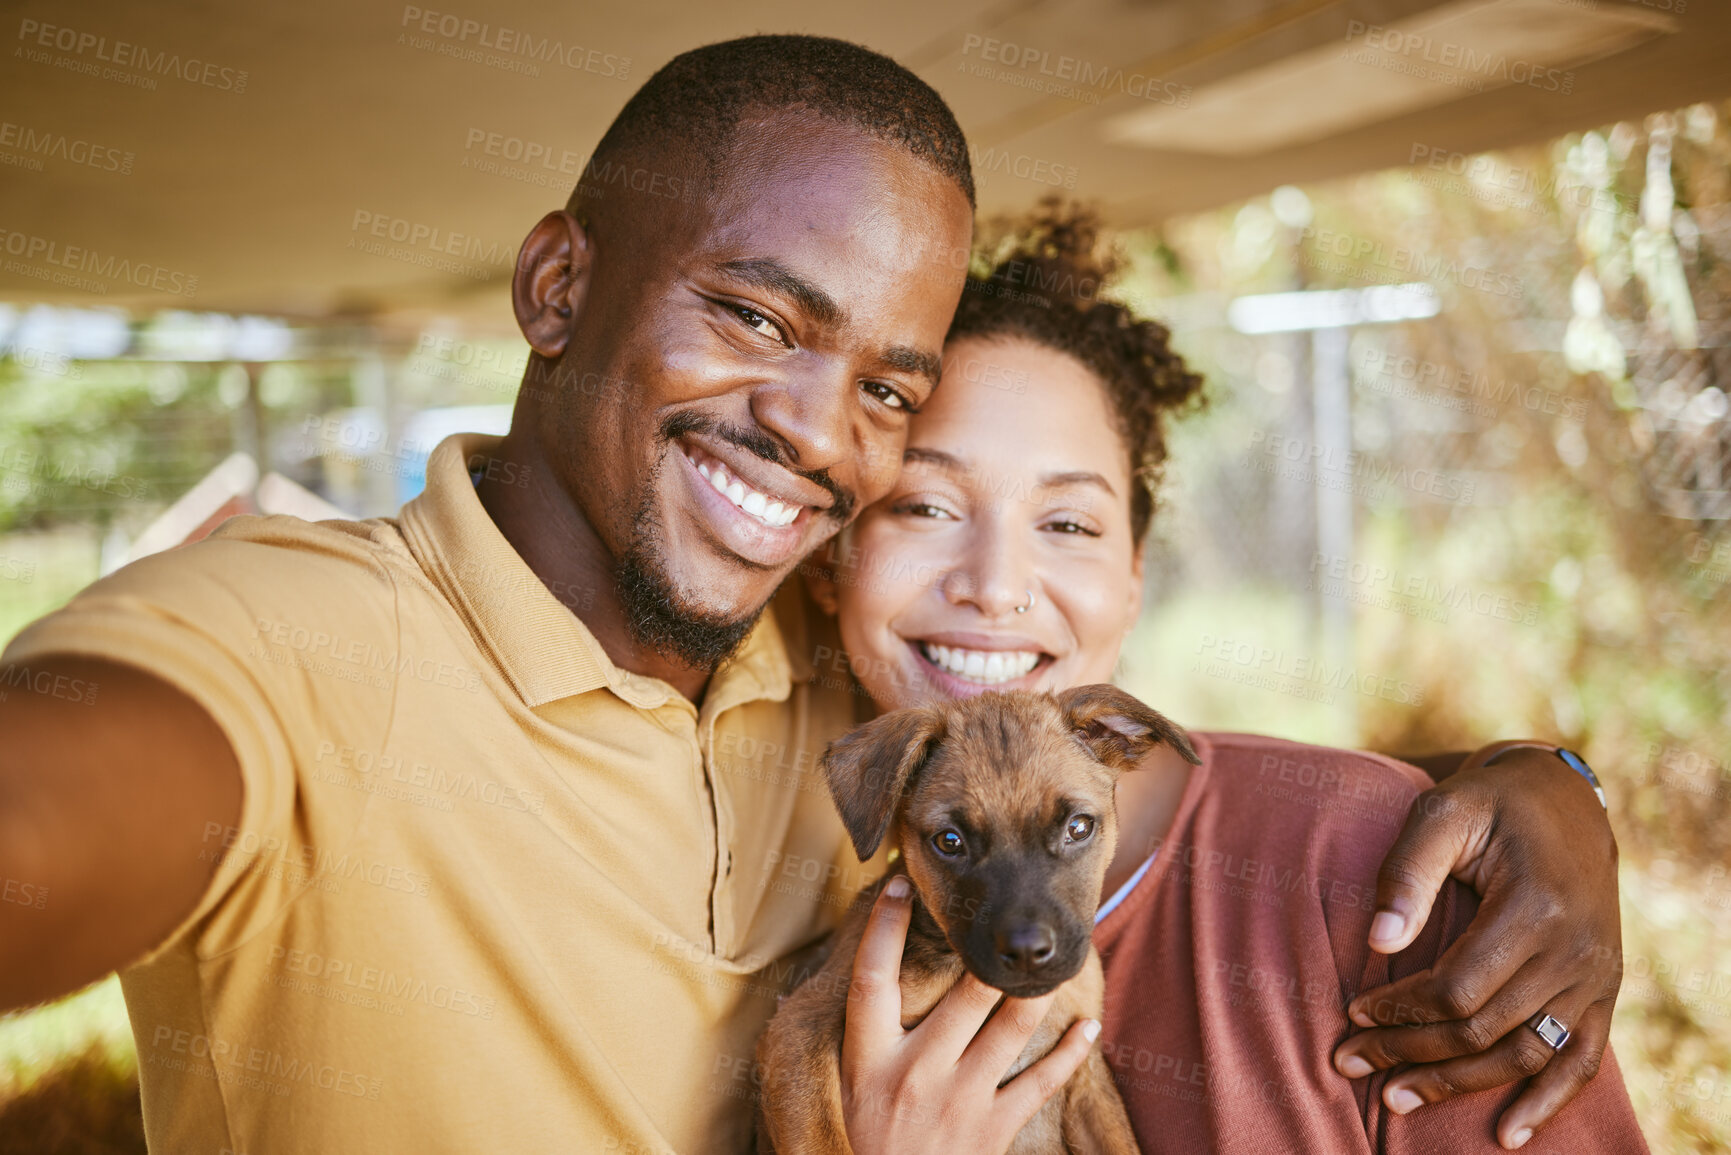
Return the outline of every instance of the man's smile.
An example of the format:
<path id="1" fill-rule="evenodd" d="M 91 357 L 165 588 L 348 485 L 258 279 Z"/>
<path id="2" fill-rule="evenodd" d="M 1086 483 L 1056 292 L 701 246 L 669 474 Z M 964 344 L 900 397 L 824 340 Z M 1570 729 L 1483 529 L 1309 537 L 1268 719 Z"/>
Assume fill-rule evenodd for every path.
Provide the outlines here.
<path id="1" fill-rule="evenodd" d="M 747 484 L 736 474 L 730 473 L 724 463 L 694 450 L 690 455 L 700 472 L 717 492 L 725 496 L 738 508 L 773 528 L 781 528 L 790 525 L 798 516 L 804 507 L 790 500 L 786 502 L 772 497 Z"/>
<path id="2" fill-rule="evenodd" d="M 697 436 L 686 436 L 676 442 L 686 478 L 703 521 L 725 548 L 753 566 L 776 568 L 802 555 L 811 519 L 833 504 L 824 489 L 780 466 L 707 438 L 700 446 Z"/>

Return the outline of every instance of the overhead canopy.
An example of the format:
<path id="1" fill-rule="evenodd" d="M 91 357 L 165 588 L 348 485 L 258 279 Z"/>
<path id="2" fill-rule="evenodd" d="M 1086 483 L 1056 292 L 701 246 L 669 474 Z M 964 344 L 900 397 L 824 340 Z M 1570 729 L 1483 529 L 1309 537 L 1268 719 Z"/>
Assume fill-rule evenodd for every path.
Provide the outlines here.
<path id="1" fill-rule="evenodd" d="M 317 0 L 247 7 L 135 5 L 106 0 L 70 7 L 37 2 L 13 10 L 0 91 L 0 295 L 7 299 L 271 312 L 304 316 L 495 305 L 521 237 L 540 214 L 562 204 L 599 135 L 636 86 L 673 55 L 697 44 L 763 30 L 836 34 L 885 51 L 929 79 L 950 101 L 975 148 L 982 211 L 1021 208 L 1054 187 L 1102 204 L 1115 224 L 1142 224 L 1298 182 L 1521 144 L 1731 93 L 1731 3 L 1703 0 L 1609 0 L 979 0 L 819 5 L 770 0 L 743 8 L 677 0 L 606 4 L 565 0 L 431 0 L 418 4 Z"/>

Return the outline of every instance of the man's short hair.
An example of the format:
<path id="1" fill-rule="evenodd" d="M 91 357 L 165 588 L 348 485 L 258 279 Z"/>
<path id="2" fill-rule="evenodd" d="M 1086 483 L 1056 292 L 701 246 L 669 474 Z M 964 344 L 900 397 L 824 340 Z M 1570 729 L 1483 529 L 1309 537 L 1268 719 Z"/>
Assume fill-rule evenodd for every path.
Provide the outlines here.
<path id="1" fill-rule="evenodd" d="M 704 46 L 680 54 L 650 77 L 624 106 L 595 149 L 585 175 L 607 173 L 630 157 L 672 157 L 684 152 L 700 169 L 693 175 L 711 187 L 741 121 L 754 112 L 801 109 L 857 128 L 879 140 L 901 147 L 952 179 L 974 205 L 974 186 L 965 137 L 944 100 L 929 84 L 885 55 L 840 39 L 800 35 L 757 35 Z M 581 182 L 571 198 L 574 205 L 587 199 Z"/>

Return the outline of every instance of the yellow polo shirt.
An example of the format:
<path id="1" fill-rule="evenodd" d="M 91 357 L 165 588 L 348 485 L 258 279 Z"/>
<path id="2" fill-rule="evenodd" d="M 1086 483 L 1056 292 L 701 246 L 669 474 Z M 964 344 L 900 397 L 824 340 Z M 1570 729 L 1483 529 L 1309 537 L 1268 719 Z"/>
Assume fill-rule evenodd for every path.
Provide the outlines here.
<path id="1" fill-rule="evenodd" d="M 240 825 L 207 824 L 201 855 L 221 865 L 196 910 L 159 948 L 121 973 L 137 1045 L 149 1145 L 160 1152 L 721 1152 L 747 1149 L 754 1105 L 751 1053 L 787 977 L 774 961 L 830 928 L 850 894 L 876 873 L 855 861 L 815 764 L 826 742 L 853 723 L 858 701 L 834 667 L 835 646 L 789 590 L 712 680 L 700 710 L 663 682 L 617 669 L 580 619 L 546 589 L 490 521 L 473 490 L 467 462 L 494 459 L 497 439 L 463 435 L 441 443 L 428 465 L 428 489 L 392 519 L 311 524 L 287 517 L 234 518 L 209 540 L 125 567 L 17 637 L 3 661 L 25 664 L 54 653 L 96 655 L 145 668 L 195 698 L 227 733 L 245 779 Z"/>

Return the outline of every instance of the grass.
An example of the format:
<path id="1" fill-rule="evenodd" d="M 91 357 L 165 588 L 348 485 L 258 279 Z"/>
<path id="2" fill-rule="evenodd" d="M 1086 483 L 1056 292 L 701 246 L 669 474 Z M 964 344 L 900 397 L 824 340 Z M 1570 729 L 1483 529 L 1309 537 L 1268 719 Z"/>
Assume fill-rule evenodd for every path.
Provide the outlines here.
<path id="1" fill-rule="evenodd" d="M 134 1042 L 117 976 L 111 976 L 80 992 L 41 1007 L 0 1017 L 0 1155 L 29 1152 L 33 1155 L 131 1155 L 145 1151 Z"/>
<path id="2" fill-rule="evenodd" d="M 41 1007 L 0 1017 L 0 1102 L 27 1092 L 71 1056 L 92 1055 L 122 1076 L 136 1076 L 137 1056 L 118 977 L 112 975 L 83 990 Z"/>
<path id="3" fill-rule="evenodd" d="M 24 626 L 68 601 L 72 596 L 99 575 L 100 542 L 94 531 L 86 527 L 45 533 L 0 535 L 0 646 L 4 645 Z"/>

